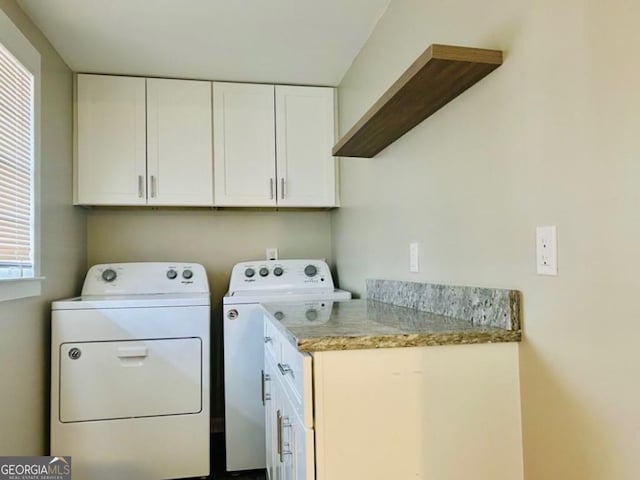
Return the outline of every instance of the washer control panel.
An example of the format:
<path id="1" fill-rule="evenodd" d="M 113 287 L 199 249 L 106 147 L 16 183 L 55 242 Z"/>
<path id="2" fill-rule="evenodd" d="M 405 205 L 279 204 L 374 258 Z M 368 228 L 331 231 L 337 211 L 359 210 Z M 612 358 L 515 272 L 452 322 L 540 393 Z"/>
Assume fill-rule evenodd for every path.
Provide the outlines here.
<path id="1" fill-rule="evenodd" d="M 306 260 L 293 259 L 285 260 L 269 260 L 242 262 L 235 265 L 231 274 L 229 292 L 234 292 L 246 290 L 260 290 L 285 289 L 289 290 L 304 289 L 312 289 L 333 290 L 334 286 L 329 265 L 323 260 L 310 259 Z"/>
<path id="2" fill-rule="evenodd" d="M 130 295 L 145 294 L 205 293 L 209 292 L 208 281 L 204 267 L 200 264 L 188 263 L 142 262 L 124 263 L 102 264 L 92 266 L 87 274 L 82 291 L 82 295 L 113 295 L 126 294 Z"/>

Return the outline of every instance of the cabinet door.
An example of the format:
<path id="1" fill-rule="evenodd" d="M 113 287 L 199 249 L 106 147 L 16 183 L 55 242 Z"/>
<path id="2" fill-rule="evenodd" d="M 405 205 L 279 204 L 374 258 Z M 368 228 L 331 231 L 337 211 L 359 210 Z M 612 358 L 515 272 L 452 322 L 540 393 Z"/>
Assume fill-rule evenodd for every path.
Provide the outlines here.
<path id="1" fill-rule="evenodd" d="M 278 204 L 284 206 L 311 207 L 336 206 L 336 162 L 331 152 L 335 139 L 334 88 L 294 86 L 276 86 L 276 135 L 278 190 Z"/>
<path id="2" fill-rule="evenodd" d="M 275 193 L 275 154 L 274 85 L 237 84 L 213 82 L 215 194 L 215 204 L 219 206 L 271 206 L 276 204 Z"/>
<path id="3" fill-rule="evenodd" d="M 266 467 L 268 480 L 275 480 L 274 470 L 276 463 L 276 445 L 277 439 L 276 435 L 277 401 L 277 395 L 273 386 L 274 373 L 271 361 L 265 356 L 265 365 L 263 375 L 263 388 L 265 403 L 265 423 Z"/>
<path id="4" fill-rule="evenodd" d="M 306 428 L 298 416 L 294 414 L 291 424 L 291 465 L 293 480 L 314 480 L 315 476 L 314 459 L 314 440 L 313 429 Z"/>
<path id="5" fill-rule="evenodd" d="M 75 178 L 76 184 L 74 203 L 88 205 L 138 205 L 146 203 L 145 179 L 146 171 L 145 78 L 140 78 L 82 74 L 77 77 L 76 129 L 77 143 Z"/>
<path id="6" fill-rule="evenodd" d="M 213 206 L 213 168 L 211 82 L 161 79 L 147 79 L 147 135 L 148 169 L 147 188 L 149 205 L 199 206 Z"/>

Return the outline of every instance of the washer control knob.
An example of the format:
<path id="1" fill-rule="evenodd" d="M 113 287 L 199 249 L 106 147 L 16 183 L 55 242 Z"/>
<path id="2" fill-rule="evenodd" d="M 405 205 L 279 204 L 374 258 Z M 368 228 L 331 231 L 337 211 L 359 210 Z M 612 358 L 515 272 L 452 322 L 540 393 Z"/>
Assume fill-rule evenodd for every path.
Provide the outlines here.
<path id="1" fill-rule="evenodd" d="M 185 269 L 182 273 L 183 278 L 187 280 L 191 279 L 193 276 L 193 271 L 189 269 Z"/>
<path id="2" fill-rule="evenodd" d="M 310 264 L 305 267 L 304 272 L 307 277 L 314 277 L 317 273 L 318 271 L 316 266 Z"/>
<path id="3" fill-rule="evenodd" d="M 264 277 L 268 276 L 269 272 L 268 268 L 264 267 L 261 267 L 259 271 L 260 276 Z"/>
<path id="4" fill-rule="evenodd" d="M 282 275 L 284 272 L 284 270 L 280 267 L 275 267 L 273 271 L 274 275 L 278 277 L 282 276 Z"/>
<path id="5" fill-rule="evenodd" d="M 173 269 L 171 269 L 167 271 L 166 275 L 168 279 L 172 280 L 176 278 L 177 278 L 177 271 Z"/>
<path id="6" fill-rule="evenodd" d="M 305 316 L 308 321 L 313 321 L 317 320 L 318 316 L 318 314 L 317 310 L 313 309 L 310 309 L 305 312 Z"/>
<path id="7" fill-rule="evenodd" d="M 252 268 L 247 268 L 244 273 L 246 278 L 252 278 L 255 274 L 255 270 Z"/>
<path id="8" fill-rule="evenodd" d="M 111 269 L 107 269 L 103 271 L 102 275 L 102 279 L 106 282 L 112 282 L 117 278 L 117 274 L 115 270 Z"/>

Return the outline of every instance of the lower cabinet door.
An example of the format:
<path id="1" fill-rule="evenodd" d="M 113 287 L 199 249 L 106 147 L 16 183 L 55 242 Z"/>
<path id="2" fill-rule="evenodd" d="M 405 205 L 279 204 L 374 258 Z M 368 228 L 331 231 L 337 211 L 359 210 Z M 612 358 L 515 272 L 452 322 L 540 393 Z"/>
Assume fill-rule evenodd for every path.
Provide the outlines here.
<path id="1" fill-rule="evenodd" d="M 314 442 L 313 429 L 305 428 L 304 424 L 295 408 L 290 396 L 290 392 L 285 388 L 282 395 L 282 425 L 281 429 L 282 445 L 282 458 L 283 480 L 313 480 L 315 476 L 314 461 Z"/>
<path id="2" fill-rule="evenodd" d="M 265 424 L 266 468 L 268 480 L 276 480 L 275 472 L 276 460 L 276 444 L 277 440 L 276 423 L 277 399 L 276 393 L 273 387 L 274 372 L 272 363 L 265 353 L 265 361 L 263 382 L 265 405 Z"/>
<path id="3" fill-rule="evenodd" d="M 295 416 L 291 428 L 292 460 L 293 478 L 296 480 L 312 480 L 315 478 L 314 457 L 314 434 L 313 429 L 305 428 L 299 417 Z"/>
<path id="4" fill-rule="evenodd" d="M 265 354 L 265 410 L 267 474 L 269 480 L 315 480 L 314 451 L 314 432 L 312 428 L 306 427 L 296 407 L 290 383 L 283 380 L 282 376 L 270 355 Z"/>

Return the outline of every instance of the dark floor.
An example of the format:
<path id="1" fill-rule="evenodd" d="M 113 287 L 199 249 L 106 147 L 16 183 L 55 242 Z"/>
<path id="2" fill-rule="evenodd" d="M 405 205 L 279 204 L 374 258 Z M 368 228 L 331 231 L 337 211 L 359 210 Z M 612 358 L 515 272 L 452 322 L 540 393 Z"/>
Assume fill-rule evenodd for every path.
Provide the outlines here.
<path id="1" fill-rule="evenodd" d="M 254 474 L 230 474 L 219 476 L 218 475 L 213 477 L 216 480 L 265 480 L 265 475 L 262 473 L 256 473 Z"/>
<path id="2" fill-rule="evenodd" d="M 212 450 L 211 455 L 212 467 L 213 475 L 209 478 L 212 480 L 264 480 L 266 479 L 264 471 L 243 472 L 242 474 L 227 474 L 226 472 L 224 442 L 224 434 L 213 434 L 211 438 L 211 446 Z"/>

